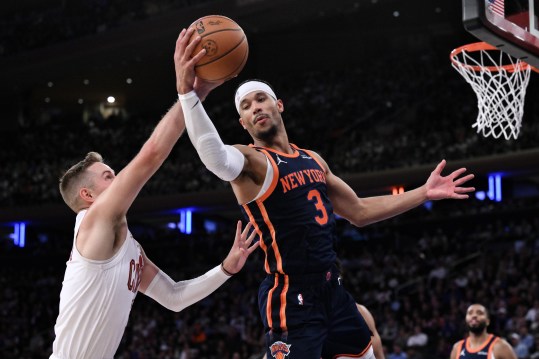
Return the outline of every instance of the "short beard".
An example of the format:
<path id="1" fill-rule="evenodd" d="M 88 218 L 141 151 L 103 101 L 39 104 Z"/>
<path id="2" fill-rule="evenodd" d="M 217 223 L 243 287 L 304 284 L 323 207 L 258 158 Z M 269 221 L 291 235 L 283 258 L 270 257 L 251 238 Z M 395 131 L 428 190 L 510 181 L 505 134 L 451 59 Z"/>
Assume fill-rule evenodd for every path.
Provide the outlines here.
<path id="1" fill-rule="evenodd" d="M 478 325 L 473 327 L 469 325 L 468 326 L 468 330 L 472 333 L 477 335 L 483 333 L 487 326 L 486 323 L 482 322 L 483 323 L 478 323 Z"/>
<path id="2" fill-rule="evenodd" d="M 273 139 L 277 133 L 277 126 L 275 125 L 273 126 L 270 127 L 270 128 L 263 132 L 259 132 L 257 137 L 261 140 L 265 142 L 269 142 L 269 140 Z"/>

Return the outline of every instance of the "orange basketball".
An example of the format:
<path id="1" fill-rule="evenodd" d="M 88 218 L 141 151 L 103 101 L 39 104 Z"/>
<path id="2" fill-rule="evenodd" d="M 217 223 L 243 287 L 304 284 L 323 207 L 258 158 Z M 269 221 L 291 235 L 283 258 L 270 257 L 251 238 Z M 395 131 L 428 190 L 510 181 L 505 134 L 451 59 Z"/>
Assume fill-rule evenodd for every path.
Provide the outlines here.
<path id="1" fill-rule="evenodd" d="M 241 27 L 234 21 L 228 17 L 217 15 L 208 15 L 197 20 L 189 27 L 195 27 L 196 30 L 189 41 L 190 43 L 197 35 L 201 37 L 201 41 L 194 50 L 193 54 L 198 53 L 202 48 L 206 48 L 206 54 L 195 66 L 196 75 L 204 80 L 211 81 L 227 80 L 238 75 L 245 65 L 248 57 L 248 44 L 246 36 Z"/>

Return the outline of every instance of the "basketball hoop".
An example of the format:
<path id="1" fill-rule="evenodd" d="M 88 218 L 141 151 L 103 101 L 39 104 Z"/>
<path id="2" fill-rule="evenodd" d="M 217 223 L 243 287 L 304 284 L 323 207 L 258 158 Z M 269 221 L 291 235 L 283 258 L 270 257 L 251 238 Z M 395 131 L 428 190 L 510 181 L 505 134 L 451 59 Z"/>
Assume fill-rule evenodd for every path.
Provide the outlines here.
<path id="1" fill-rule="evenodd" d="M 453 66 L 472 87 L 478 98 L 478 108 L 479 112 L 476 121 L 472 126 L 477 128 L 477 133 L 481 133 L 485 137 L 491 136 L 498 138 L 503 135 L 507 141 L 512 138 L 517 139 L 519 134 L 524 110 L 524 103 L 526 90 L 529 80 L 532 66 L 518 59 L 514 58 L 495 47 L 483 42 L 479 42 L 462 46 L 452 51 L 450 57 Z"/>

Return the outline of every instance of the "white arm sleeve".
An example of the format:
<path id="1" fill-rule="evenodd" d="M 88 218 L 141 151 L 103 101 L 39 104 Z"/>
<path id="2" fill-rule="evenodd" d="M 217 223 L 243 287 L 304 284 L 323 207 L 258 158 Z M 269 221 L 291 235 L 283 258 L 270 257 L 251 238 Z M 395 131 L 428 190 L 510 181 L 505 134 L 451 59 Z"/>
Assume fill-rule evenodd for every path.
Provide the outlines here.
<path id="1" fill-rule="evenodd" d="M 196 94 L 194 90 L 188 93 L 179 95 L 185 120 L 186 128 L 190 139 L 206 168 L 225 181 L 231 181 L 237 178 L 243 169 L 245 157 L 237 148 L 224 144 Z"/>
<path id="2" fill-rule="evenodd" d="M 223 284 L 230 277 L 221 270 L 221 266 L 219 265 L 203 275 L 193 279 L 177 282 L 173 281 L 169 276 L 160 270 L 156 275 L 144 293 L 146 295 L 153 299 L 163 306 L 173 311 L 178 312 L 208 296 Z"/>

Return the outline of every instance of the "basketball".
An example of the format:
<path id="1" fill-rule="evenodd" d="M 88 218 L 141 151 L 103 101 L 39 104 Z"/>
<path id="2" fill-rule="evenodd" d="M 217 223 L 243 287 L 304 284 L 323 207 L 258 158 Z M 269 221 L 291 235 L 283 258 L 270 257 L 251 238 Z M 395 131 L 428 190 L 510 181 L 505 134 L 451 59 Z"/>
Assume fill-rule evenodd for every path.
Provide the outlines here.
<path id="1" fill-rule="evenodd" d="M 208 81 L 217 81 L 230 79 L 238 75 L 245 65 L 248 57 L 248 44 L 246 36 L 242 28 L 234 21 L 228 17 L 217 15 L 209 15 L 198 19 L 189 26 L 194 27 L 195 31 L 189 41 L 189 44 L 197 35 L 201 37 L 201 41 L 194 50 L 192 54 L 197 54 L 202 48 L 206 49 L 206 54 L 195 66 L 196 75 L 201 78 Z"/>

